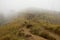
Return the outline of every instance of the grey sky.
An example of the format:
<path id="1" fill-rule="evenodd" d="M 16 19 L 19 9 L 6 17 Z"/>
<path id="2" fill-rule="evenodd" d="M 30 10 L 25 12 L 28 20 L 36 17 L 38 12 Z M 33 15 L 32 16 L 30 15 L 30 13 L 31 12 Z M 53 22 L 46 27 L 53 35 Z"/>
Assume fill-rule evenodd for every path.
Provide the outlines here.
<path id="1" fill-rule="evenodd" d="M 2 13 L 3 11 L 5 15 L 7 15 L 9 11 L 10 12 L 11 10 L 18 11 L 25 8 L 32 7 L 41 8 L 45 9 L 50 10 L 60 11 L 60 0 L 0 0 L 0 10 Z"/>

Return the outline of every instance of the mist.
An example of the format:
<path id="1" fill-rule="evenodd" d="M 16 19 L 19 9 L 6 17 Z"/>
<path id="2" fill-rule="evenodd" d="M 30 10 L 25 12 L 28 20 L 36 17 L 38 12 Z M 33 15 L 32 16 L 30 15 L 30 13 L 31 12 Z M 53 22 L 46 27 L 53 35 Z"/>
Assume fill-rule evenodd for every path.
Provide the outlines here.
<path id="1" fill-rule="evenodd" d="M 16 17 L 18 14 L 18 12 L 23 11 L 25 9 L 31 8 L 29 9 L 35 8 L 47 10 L 55 11 L 59 11 L 60 13 L 60 0 L 0 0 L 0 15 L 2 12 L 4 19 L 8 19 L 8 20 L 13 17 Z"/>

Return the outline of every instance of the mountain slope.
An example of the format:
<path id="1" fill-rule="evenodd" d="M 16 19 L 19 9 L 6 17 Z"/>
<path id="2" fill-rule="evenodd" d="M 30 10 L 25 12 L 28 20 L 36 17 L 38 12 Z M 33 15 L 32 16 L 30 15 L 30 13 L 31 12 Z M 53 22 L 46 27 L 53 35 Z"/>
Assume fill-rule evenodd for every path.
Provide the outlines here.
<path id="1" fill-rule="evenodd" d="M 18 17 L 8 23 L 4 24 L 0 26 L 0 40 L 60 40 L 60 22 L 59 20 L 60 20 L 59 17 L 58 15 L 54 14 L 50 14 L 46 12 L 37 12 L 39 13 L 35 12 L 30 13 L 32 12 L 26 12 L 25 14 L 25 12 L 20 16 L 19 14 Z M 57 23 L 57 21 L 59 22 L 59 23 Z M 33 13 L 38 13 L 36 14 Z M 57 16 L 57 17 L 56 18 L 56 16 Z M 55 20 L 55 21 L 54 22 L 54 20 Z"/>

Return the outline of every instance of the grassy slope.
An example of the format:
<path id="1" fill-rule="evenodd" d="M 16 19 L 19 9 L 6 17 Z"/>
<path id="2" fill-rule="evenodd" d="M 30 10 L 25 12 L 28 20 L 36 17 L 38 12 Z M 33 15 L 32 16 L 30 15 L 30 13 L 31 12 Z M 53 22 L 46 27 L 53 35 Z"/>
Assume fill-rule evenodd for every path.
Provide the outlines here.
<path id="1" fill-rule="evenodd" d="M 32 17 L 32 20 L 26 19 L 25 17 L 22 17 L 21 18 L 20 17 L 14 20 L 15 20 L 7 24 L 3 25 L 0 27 L 0 38 L 1 40 L 5 40 L 5 39 L 8 40 L 8 39 L 11 39 L 11 40 L 23 40 L 24 39 L 24 36 L 23 37 L 19 37 L 17 36 L 18 35 L 17 33 L 19 33 L 19 29 L 21 29 L 21 27 L 23 27 L 23 24 L 25 24 L 24 22 L 27 22 L 27 24 L 31 24 L 34 25 L 34 27 L 32 27 L 34 31 L 35 29 L 38 29 L 42 27 L 48 27 L 48 28 L 52 27 L 52 28 L 56 29 L 58 26 L 60 26 L 59 24 L 52 24 L 52 23 L 48 22 L 45 21 L 45 19 L 43 19 L 44 18 L 42 14 L 40 17 L 35 17 L 35 18 Z M 49 20 L 49 19 L 53 19 L 54 17 L 51 16 L 51 17 L 49 16 L 49 19 L 48 19 Z M 42 38 L 42 40 L 44 40 L 44 38 L 42 37 L 41 38 L 39 37 L 37 37 L 41 39 Z M 34 35 L 36 37 L 36 35 L 33 34 L 31 34 Z M 47 15 L 46 17 L 48 17 Z M 41 17 L 41 19 L 39 19 Z M 38 40 L 37 38 L 36 40 Z M 43 18 L 42 18 L 43 17 Z M 58 36 L 59 37 L 59 36 Z M 58 40 L 59 40 L 59 39 Z"/>

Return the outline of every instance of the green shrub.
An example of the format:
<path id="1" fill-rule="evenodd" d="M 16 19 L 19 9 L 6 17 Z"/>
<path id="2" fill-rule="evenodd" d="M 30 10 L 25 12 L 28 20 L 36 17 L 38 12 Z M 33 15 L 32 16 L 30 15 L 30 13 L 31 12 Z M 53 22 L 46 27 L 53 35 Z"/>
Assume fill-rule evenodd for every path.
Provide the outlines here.
<path id="1" fill-rule="evenodd" d="M 56 40 L 54 37 L 50 36 L 48 32 L 44 31 L 39 28 L 38 29 L 34 28 L 32 28 L 31 31 L 32 34 L 37 35 L 46 39 L 51 40 Z"/>
<path id="2" fill-rule="evenodd" d="M 60 35 L 60 27 L 57 27 L 54 32 Z"/>
<path id="3" fill-rule="evenodd" d="M 11 40 L 11 38 L 9 37 L 5 37 L 0 40 Z"/>

